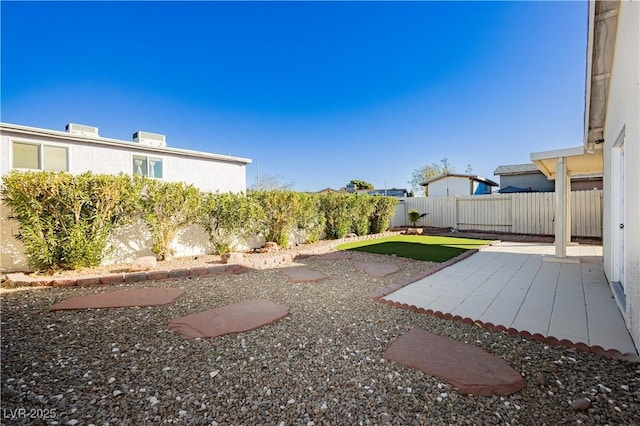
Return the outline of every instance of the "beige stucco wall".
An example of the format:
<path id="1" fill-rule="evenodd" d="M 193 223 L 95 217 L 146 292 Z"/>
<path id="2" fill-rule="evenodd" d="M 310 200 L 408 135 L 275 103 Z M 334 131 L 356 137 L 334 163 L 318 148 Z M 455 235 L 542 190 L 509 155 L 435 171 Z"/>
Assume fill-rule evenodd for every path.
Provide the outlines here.
<path id="1" fill-rule="evenodd" d="M 614 198 L 613 186 L 618 184 L 616 177 L 613 148 L 620 135 L 624 134 L 624 172 L 625 176 L 624 199 L 625 222 L 624 231 L 624 263 L 626 290 L 626 307 L 625 320 L 637 347 L 640 347 L 640 222 L 637 215 L 640 210 L 640 3 L 624 1 L 619 4 L 618 26 L 604 133 L 604 193 L 603 242 L 605 273 L 610 281 L 615 275 L 616 250 L 613 245 L 615 232 L 620 232 L 620 206 Z"/>

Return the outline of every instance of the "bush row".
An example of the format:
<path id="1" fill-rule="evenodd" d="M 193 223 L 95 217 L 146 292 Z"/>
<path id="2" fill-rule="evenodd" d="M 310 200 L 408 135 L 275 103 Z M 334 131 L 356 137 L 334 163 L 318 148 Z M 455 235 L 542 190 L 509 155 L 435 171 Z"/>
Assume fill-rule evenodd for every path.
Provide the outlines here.
<path id="1" fill-rule="evenodd" d="M 109 254 L 108 239 L 115 229 L 134 220 L 142 219 L 150 231 L 153 252 L 161 259 L 170 259 L 173 255 L 170 245 L 180 230 L 198 223 L 204 228 L 215 251 L 221 254 L 238 248 L 246 239 L 259 234 L 281 246 L 287 246 L 291 232 L 297 232 L 307 242 L 317 241 L 324 233 L 327 238 L 342 238 L 352 232 L 358 235 L 383 232 L 387 228 L 398 201 L 391 197 L 348 194 L 307 194 L 288 190 L 250 191 L 246 194 L 202 192 L 190 185 L 127 175 L 96 175 L 88 172 L 78 175 L 50 172 L 13 171 L 3 177 L 0 192 L 2 202 L 10 208 L 12 216 L 19 224 L 19 233 L 16 237 L 23 243 L 29 266 L 39 270 L 72 269 L 99 265 L 104 257 Z"/>

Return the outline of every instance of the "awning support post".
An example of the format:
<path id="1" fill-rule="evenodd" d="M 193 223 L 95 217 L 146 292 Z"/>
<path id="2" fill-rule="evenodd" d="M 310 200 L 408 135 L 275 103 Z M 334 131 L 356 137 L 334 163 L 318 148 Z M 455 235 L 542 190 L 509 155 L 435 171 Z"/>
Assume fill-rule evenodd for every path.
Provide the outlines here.
<path id="1" fill-rule="evenodd" d="M 570 241 L 570 228 L 567 227 L 569 220 L 568 216 L 570 200 L 567 193 L 568 181 L 566 162 L 566 157 L 560 157 L 556 159 L 556 172 L 555 193 L 556 203 L 555 226 L 555 256 L 559 258 L 566 258 L 566 250 L 568 241 Z"/>

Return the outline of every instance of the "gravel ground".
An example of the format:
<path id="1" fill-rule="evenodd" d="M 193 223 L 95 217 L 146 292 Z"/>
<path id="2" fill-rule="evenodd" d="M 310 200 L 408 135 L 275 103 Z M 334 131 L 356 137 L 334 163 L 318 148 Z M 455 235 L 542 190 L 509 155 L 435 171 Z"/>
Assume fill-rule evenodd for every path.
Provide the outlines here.
<path id="1" fill-rule="evenodd" d="M 296 424 L 474 424 L 640 424 L 640 366 L 562 347 L 554 347 L 502 333 L 384 305 L 368 299 L 366 294 L 430 267 L 427 262 L 356 252 L 350 260 L 324 261 L 307 257 L 290 266 L 306 265 L 331 277 L 318 283 L 291 284 L 278 268 L 212 278 L 195 278 L 97 288 L 33 288 L 1 293 L 2 359 L 2 424 L 215 424 L 251 425 Z M 440 380 L 382 358 L 382 353 L 397 338 L 414 326 L 480 347 L 504 359 L 525 377 L 527 386 L 509 397 L 481 397 L 462 394 Z M 250 332 L 211 339 L 187 339 L 167 328 L 170 319 L 224 305 L 262 297 L 290 307 L 290 314 L 282 320 Z M 49 312 L 50 305 L 69 297 L 143 285 L 156 287 L 183 286 L 187 293 L 172 305 L 161 307 Z M 383 278 L 372 277 L 353 268 L 354 261 L 378 261 L 400 265 L 401 271 Z M 592 401 L 590 409 L 575 412 L 570 403 L 586 396 Z"/>

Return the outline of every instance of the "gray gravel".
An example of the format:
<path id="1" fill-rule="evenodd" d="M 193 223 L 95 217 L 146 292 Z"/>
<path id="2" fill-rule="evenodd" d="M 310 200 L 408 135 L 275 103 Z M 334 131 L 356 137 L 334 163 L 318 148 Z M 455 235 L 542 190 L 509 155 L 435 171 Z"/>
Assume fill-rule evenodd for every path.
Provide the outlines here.
<path id="1" fill-rule="evenodd" d="M 293 284 L 277 269 L 214 278 L 188 279 L 97 288 L 49 288 L 4 292 L 1 297 L 2 353 L 2 424 L 215 424 L 253 425 L 390 424 L 640 424 L 640 365 L 615 360 L 560 347 L 550 347 L 534 341 L 376 303 L 366 297 L 368 293 L 427 268 L 429 263 L 357 252 L 351 260 L 328 261 L 305 259 L 297 263 L 330 275 L 322 282 Z M 414 326 L 475 345 L 507 360 L 528 381 L 524 390 L 507 397 L 481 397 L 462 394 L 436 378 L 383 359 L 382 354 L 392 341 Z M 212 339 L 186 339 L 167 328 L 172 318 L 254 298 L 265 298 L 291 307 L 289 317 L 255 331 Z M 142 285 L 186 287 L 186 294 L 174 304 L 162 307 L 49 312 L 50 305 L 69 297 Z M 402 270 L 384 278 L 371 277 L 353 268 L 353 262 L 378 260 L 399 265 Z M 575 404 L 571 404 L 586 397 L 590 402 Z"/>

